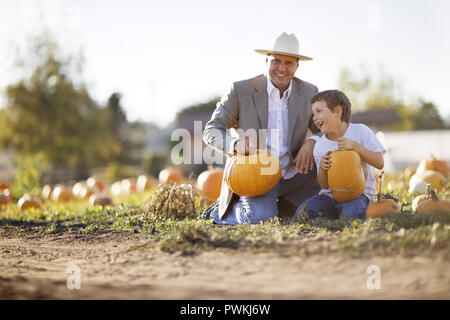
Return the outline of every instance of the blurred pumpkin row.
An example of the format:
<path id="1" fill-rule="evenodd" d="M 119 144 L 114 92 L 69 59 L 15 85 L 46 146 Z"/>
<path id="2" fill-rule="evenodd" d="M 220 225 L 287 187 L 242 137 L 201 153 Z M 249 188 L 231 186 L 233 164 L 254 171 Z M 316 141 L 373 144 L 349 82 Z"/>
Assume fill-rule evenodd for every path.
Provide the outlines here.
<path id="1" fill-rule="evenodd" d="M 103 181 L 94 177 L 91 177 L 85 181 L 80 181 L 76 183 L 71 187 L 61 184 L 53 185 L 45 185 L 42 190 L 40 197 L 29 194 L 25 194 L 17 203 L 20 209 L 35 208 L 41 207 L 43 201 L 65 202 L 75 200 L 82 200 L 89 201 L 91 205 L 95 205 L 104 206 L 108 205 L 113 206 L 113 201 L 112 196 L 121 196 L 125 197 L 133 194 L 147 192 L 159 184 L 181 183 L 184 179 L 181 169 L 175 168 L 165 168 L 160 172 L 158 180 L 150 176 L 142 175 L 135 179 L 130 178 L 114 182 L 110 187 Z M 200 174 L 197 180 L 197 188 L 200 193 L 209 204 L 213 202 L 219 197 L 223 171 L 220 167 L 214 169 L 210 169 Z M 5 205 L 11 202 L 11 188 L 9 184 L 5 183 L 0 183 L 0 205 Z"/>

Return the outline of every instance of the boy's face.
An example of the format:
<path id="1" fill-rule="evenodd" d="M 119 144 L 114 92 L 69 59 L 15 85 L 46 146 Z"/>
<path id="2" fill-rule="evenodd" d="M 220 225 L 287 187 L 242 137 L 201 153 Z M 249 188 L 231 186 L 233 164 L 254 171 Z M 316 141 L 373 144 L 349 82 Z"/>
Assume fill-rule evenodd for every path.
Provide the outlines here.
<path id="1" fill-rule="evenodd" d="M 333 110 L 329 109 L 326 102 L 322 100 L 312 103 L 313 120 L 315 124 L 320 130 L 324 134 L 333 132 L 341 122 L 342 107 L 338 106 Z"/>

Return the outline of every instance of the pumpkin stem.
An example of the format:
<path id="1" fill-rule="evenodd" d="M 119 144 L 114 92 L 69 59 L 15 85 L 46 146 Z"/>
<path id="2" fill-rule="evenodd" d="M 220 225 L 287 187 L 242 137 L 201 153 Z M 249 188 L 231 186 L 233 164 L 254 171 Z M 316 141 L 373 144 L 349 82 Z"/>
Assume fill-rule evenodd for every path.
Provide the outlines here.
<path id="1" fill-rule="evenodd" d="M 424 194 L 429 195 L 431 194 L 431 188 L 430 184 L 427 184 L 426 189 L 426 193 Z"/>
<path id="2" fill-rule="evenodd" d="M 432 201 L 436 202 L 440 200 L 439 199 L 435 191 L 435 190 L 430 188 L 432 199 Z"/>
<path id="3" fill-rule="evenodd" d="M 382 170 L 379 174 L 378 176 L 379 180 L 379 191 L 376 196 L 377 203 L 378 202 L 382 201 L 381 200 L 381 195 L 382 183 L 382 179 L 384 174 L 384 170 Z"/>

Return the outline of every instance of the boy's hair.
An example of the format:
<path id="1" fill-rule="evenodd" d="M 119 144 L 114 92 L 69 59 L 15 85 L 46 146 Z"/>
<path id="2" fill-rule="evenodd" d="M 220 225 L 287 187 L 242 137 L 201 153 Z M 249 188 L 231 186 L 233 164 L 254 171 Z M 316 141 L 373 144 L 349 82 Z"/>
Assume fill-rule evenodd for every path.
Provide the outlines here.
<path id="1" fill-rule="evenodd" d="M 339 104 L 342 108 L 341 120 L 347 123 L 351 122 L 351 103 L 347 97 L 342 91 L 338 90 L 327 90 L 318 93 L 311 98 L 311 104 L 316 103 L 314 102 L 322 101 L 326 102 L 328 108 L 333 111 Z"/>

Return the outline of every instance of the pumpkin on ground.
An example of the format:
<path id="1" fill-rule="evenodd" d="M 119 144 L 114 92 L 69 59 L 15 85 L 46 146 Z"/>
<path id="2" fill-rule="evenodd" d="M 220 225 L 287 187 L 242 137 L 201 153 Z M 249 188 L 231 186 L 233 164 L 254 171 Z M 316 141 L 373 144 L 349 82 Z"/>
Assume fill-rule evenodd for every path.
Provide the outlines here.
<path id="1" fill-rule="evenodd" d="M 422 194 L 417 196 L 413 199 L 412 204 L 411 206 L 413 211 L 416 211 L 419 204 L 423 201 L 432 199 L 431 190 L 431 188 L 429 184 L 427 184 L 427 186 L 425 194 Z"/>
<path id="2" fill-rule="evenodd" d="M 42 204 L 40 200 L 36 198 L 31 196 L 31 195 L 26 194 L 20 198 L 18 202 L 18 206 L 21 210 L 25 210 L 31 208 L 40 208 Z"/>
<path id="3" fill-rule="evenodd" d="M 123 179 L 121 182 L 121 186 L 120 193 L 121 195 L 128 196 L 131 194 L 136 193 L 136 181 L 133 179 Z"/>
<path id="4" fill-rule="evenodd" d="M 394 214 L 398 214 L 401 213 L 401 209 L 396 199 L 391 196 L 387 194 L 382 196 L 381 194 L 382 184 L 382 178 L 384 174 L 384 171 L 382 171 L 377 175 L 377 180 L 379 185 L 377 195 L 375 201 L 370 203 L 366 211 L 366 217 L 371 218 L 376 218 Z"/>
<path id="5" fill-rule="evenodd" d="M 96 189 L 92 188 L 88 186 L 83 186 L 80 190 L 78 196 L 81 199 L 85 200 L 89 200 L 92 195 L 96 194 Z"/>
<path id="6" fill-rule="evenodd" d="M 213 202 L 217 200 L 220 194 L 221 187 L 223 176 L 224 170 L 221 168 L 214 168 L 203 172 L 198 176 L 197 181 L 197 188 L 200 194 L 209 202 Z"/>
<path id="7" fill-rule="evenodd" d="M 111 191 L 112 195 L 116 196 L 120 196 L 121 194 L 121 181 L 118 181 L 114 182 L 111 186 Z"/>
<path id="8" fill-rule="evenodd" d="M 338 202 L 347 202 L 356 199 L 361 196 L 365 189 L 365 181 L 362 169 L 361 159 L 358 153 L 353 150 L 337 150 L 330 153 L 331 163 L 327 173 L 328 177 L 328 184 L 334 198 Z"/>
<path id="9" fill-rule="evenodd" d="M 51 200 L 54 188 L 53 186 L 47 184 L 43 187 L 41 195 L 44 200 Z"/>
<path id="10" fill-rule="evenodd" d="M 425 159 L 420 162 L 418 167 L 417 170 L 418 174 L 428 170 L 440 172 L 444 177 L 448 177 L 449 175 L 450 167 L 447 163 L 446 161 L 436 159 L 432 154 L 430 159 Z"/>
<path id="11" fill-rule="evenodd" d="M 232 157 L 224 170 L 225 180 L 227 184 L 232 191 L 240 196 L 258 196 L 266 193 L 275 187 L 281 178 L 282 172 L 281 166 L 278 157 L 265 150 L 259 149 L 254 154 L 248 155 L 237 154 Z"/>
<path id="12" fill-rule="evenodd" d="M 111 206 L 113 205 L 113 201 L 111 197 L 105 195 L 99 194 L 94 194 L 90 196 L 89 201 L 91 205 L 106 206 Z"/>
<path id="13" fill-rule="evenodd" d="M 10 196 L 3 193 L 0 193 L 0 206 L 5 205 L 7 205 L 11 200 Z"/>
<path id="14" fill-rule="evenodd" d="M 166 168 L 160 171 L 159 176 L 159 183 L 164 184 L 177 183 L 181 183 L 183 176 L 182 172 L 180 169 L 171 167 L 172 168 Z"/>
<path id="15" fill-rule="evenodd" d="M 75 183 L 72 188 L 72 192 L 73 194 L 76 198 L 80 198 L 80 193 L 81 189 L 86 187 L 86 183 L 83 181 L 78 181 L 80 182 Z"/>
<path id="16" fill-rule="evenodd" d="M 153 178 L 149 176 L 145 175 L 141 175 L 137 178 L 136 185 L 136 190 L 137 192 L 142 193 L 150 190 L 152 187 L 156 185 L 156 184 Z"/>
<path id="17" fill-rule="evenodd" d="M 409 187 L 409 192 L 411 193 L 415 193 L 422 194 L 426 193 L 426 190 L 428 183 L 424 181 L 419 181 L 415 180 L 417 181 L 412 182 L 412 184 L 410 180 Z"/>
<path id="18" fill-rule="evenodd" d="M 409 184 L 409 189 L 411 193 L 418 189 L 417 184 L 418 186 L 421 182 L 425 182 L 426 184 L 430 184 L 432 188 L 439 191 L 443 190 L 446 186 L 448 179 L 440 173 L 436 171 L 427 170 L 422 172 L 416 172 L 411 178 Z M 420 190 L 424 190 L 421 187 Z M 426 186 L 424 191 L 425 193 Z"/>
<path id="19" fill-rule="evenodd" d="M 52 195 L 52 200 L 55 201 L 60 202 L 64 202 L 69 201 L 74 199 L 74 197 L 72 191 L 65 186 L 63 185 L 56 185 L 54 189 Z"/>
<path id="20" fill-rule="evenodd" d="M 101 192 L 100 193 L 105 191 L 107 187 L 106 183 L 94 177 L 91 177 L 87 179 L 86 184 L 89 187 L 93 189 L 97 192 Z"/>
<path id="21" fill-rule="evenodd" d="M 0 183 L 0 194 L 5 194 L 3 195 L 10 196 L 11 194 L 11 188 L 9 184 L 5 183 Z"/>
<path id="22" fill-rule="evenodd" d="M 420 203 L 417 207 L 416 211 L 420 213 L 424 213 L 428 214 L 437 211 L 450 212 L 450 201 L 448 200 L 441 199 L 437 196 L 435 191 L 432 189 L 430 190 L 432 199 L 425 200 L 421 202 Z"/>
<path id="23" fill-rule="evenodd" d="M 377 198 L 375 201 L 370 203 L 367 209 L 366 213 L 366 217 L 373 218 L 381 217 L 394 214 L 398 214 L 401 213 L 401 209 L 399 205 L 394 199 L 388 198 Z"/>

